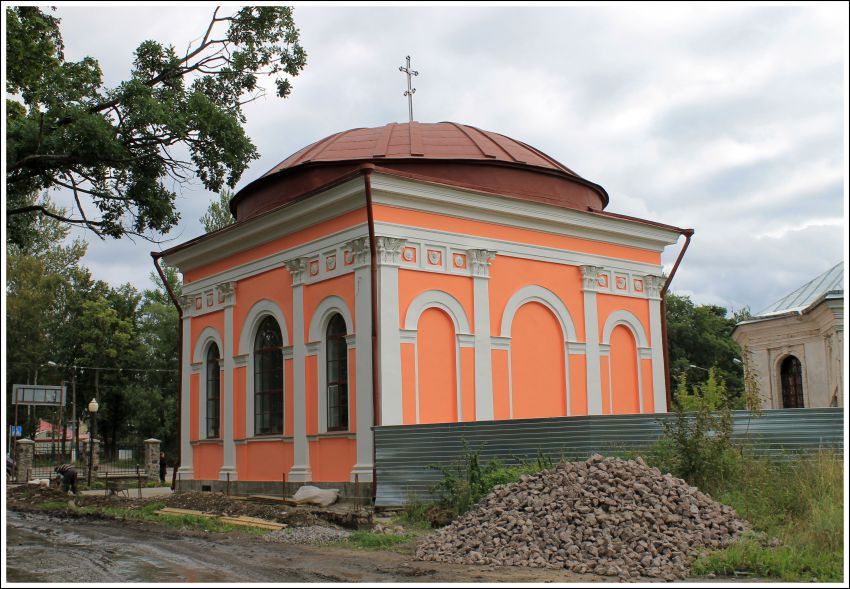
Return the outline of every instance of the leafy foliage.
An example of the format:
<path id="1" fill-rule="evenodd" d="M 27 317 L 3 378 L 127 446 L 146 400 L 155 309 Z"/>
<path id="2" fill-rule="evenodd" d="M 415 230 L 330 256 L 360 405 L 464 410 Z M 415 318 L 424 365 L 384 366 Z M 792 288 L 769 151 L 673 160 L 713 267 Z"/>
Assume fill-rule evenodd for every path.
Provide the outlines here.
<path id="1" fill-rule="evenodd" d="M 6 136 L 8 241 L 22 245 L 27 226 L 41 215 L 86 227 L 101 236 L 116 237 L 167 231 L 178 222 L 173 186 L 196 177 L 211 191 L 234 186 L 248 165 L 259 154 L 244 130 L 243 105 L 265 94 L 259 77 L 272 76 L 279 98 L 291 93 L 291 79 L 302 71 L 307 61 L 290 8 L 277 6 L 243 7 L 231 16 L 220 16 L 217 8 L 205 32 L 182 55 L 173 47 L 148 39 L 137 47 L 130 77 L 113 88 L 105 88 L 99 63 L 90 56 L 76 62 L 65 61 L 59 19 L 34 6 L 7 7 L 7 132 Z M 72 192 L 76 209 L 70 212 L 28 201 L 30 195 L 45 189 L 63 189 Z"/>
<path id="2" fill-rule="evenodd" d="M 738 453 L 732 442 L 733 421 L 730 402 L 724 381 L 717 376 L 717 370 L 711 368 L 706 383 L 700 383 L 689 389 L 685 372 L 680 374 L 678 387 L 675 394 L 675 413 L 672 421 L 661 421 L 663 436 L 654 450 L 654 462 L 660 462 L 663 469 L 669 471 L 693 485 L 709 491 L 730 476 L 733 463 Z"/>
<path id="3" fill-rule="evenodd" d="M 703 384 L 708 378 L 707 369 L 714 368 L 716 377 L 724 381 L 729 390 L 736 408 L 744 408 L 745 404 L 743 398 L 744 388 L 742 367 L 734 361 L 741 358 L 741 349 L 731 337 L 731 333 L 740 317 L 740 313 L 727 317 L 727 309 L 716 305 L 695 305 L 689 297 L 667 293 L 666 298 L 668 339 L 670 363 L 669 367 L 674 387 L 680 384 L 675 382 L 679 374 L 686 373 L 690 381 Z"/>
<path id="4" fill-rule="evenodd" d="M 233 191 L 225 190 L 219 194 L 218 200 L 213 200 L 208 207 L 206 213 L 202 216 L 201 221 L 207 233 L 223 228 L 235 222 L 235 219 L 229 209 L 229 204 L 234 195 Z"/>

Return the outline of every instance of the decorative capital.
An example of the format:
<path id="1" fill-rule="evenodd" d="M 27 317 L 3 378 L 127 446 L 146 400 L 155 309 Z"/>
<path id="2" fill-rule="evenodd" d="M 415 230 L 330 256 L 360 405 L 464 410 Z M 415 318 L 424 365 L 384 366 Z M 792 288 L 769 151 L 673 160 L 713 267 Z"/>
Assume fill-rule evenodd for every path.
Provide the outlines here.
<path id="1" fill-rule="evenodd" d="M 369 263 L 370 246 L 368 237 L 361 237 L 346 243 L 343 247 L 350 252 L 353 259 L 353 264 L 355 268 L 364 266 Z"/>
<path id="2" fill-rule="evenodd" d="M 219 284 L 215 286 L 216 294 L 216 300 L 220 303 L 225 306 L 233 305 L 235 302 L 236 282 L 232 281 L 228 281 Z"/>
<path id="3" fill-rule="evenodd" d="M 188 314 L 193 309 L 195 296 L 193 295 L 184 294 L 180 295 L 178 301 L 180 306 L 183 311 L 184 315 Z"/>
<path id="4" fill-rule="evenodd" d="M 582 265 L 581 268 L 583 283 L 583 290 L 595 292 L 598 290 L 598 277 L 599 273 L 603 268 L 597 266 L 587 265 Z"/>
<path id="5" fill-rule="evenodd" d="M 665 280 L 662 276 L 650 275 L 646 275 L 644 278 L 645 287 L 648 298 L 653 299 L 659 299 L 661 298 L 660 294 L 664 284 Z"/>
<path id="6" fill-rule="evenodd" d="M 376 245 L 378 261 L 379 265 L 400 265 L 400 253 L 406 241 L 405 239 L 387 237 L 379 235 L 376 239 Z"/>
<path id="7" fill-rule="evenodd" d="M 307 262 L 306 258 L 294 258 L 289 260 L 285 260 L 283 263 L 290 274 L 292 278 L 292 286 L 298 286 L 303 283 L 304 273 L 307 266 Z"/>
<path id="8" fill-rule="evenodd" d="M 489 278 L 489 266 L 495 258 L 498 252 L 484 249 L 471 249 L 467 251 L 470 263 L 470 269 L 473 276 L 476 277 Z"/>

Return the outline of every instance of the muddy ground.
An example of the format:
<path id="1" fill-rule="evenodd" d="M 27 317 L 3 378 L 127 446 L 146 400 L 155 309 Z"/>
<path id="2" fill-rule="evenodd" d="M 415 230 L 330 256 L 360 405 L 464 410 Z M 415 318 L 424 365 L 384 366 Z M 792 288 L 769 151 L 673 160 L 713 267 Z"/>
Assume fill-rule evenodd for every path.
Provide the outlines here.
<path id="1" fill-rule="evenodd" d="M 6 531 L 7 551 L 7 580 L 11 582 L 199 582 L 482 582 L 586 582 L 615 580 L 591 575 L 568 575 L 563 572 L 513 567 L 479 567 L 414 561 L 412 556 L 393 552 L 356 550 L 332 546 L 321 547 L 270 543 L 261 538 L 239 534 L 211 534 L 177 531 L 154 524 L 87 519 L 71 519 L 38 513 L 21 513 L 8 510 Z"/>

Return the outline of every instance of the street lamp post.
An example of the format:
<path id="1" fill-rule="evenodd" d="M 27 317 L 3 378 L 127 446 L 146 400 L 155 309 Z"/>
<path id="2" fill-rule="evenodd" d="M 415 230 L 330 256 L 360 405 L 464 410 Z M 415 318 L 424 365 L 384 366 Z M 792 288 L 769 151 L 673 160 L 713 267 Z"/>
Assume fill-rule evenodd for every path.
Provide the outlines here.
<path id="1" fill-rule="evenodd" d="M 95 397 L 88 403 L 88 408 L 91 418 L 89 437 L 89 453 L 88 476 L 88 486 L 91 487 L 92 481 L 93 456 L 94 442 L 96 431 L 96 414 L 99 407 Z"/>

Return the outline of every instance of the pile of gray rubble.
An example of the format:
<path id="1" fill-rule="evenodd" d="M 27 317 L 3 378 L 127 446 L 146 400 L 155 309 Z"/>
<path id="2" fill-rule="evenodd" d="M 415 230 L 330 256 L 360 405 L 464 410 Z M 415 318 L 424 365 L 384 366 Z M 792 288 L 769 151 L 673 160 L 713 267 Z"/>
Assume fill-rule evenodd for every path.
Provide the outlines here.
<path id="1" fill-rule="evenodd" d="M 416 557 L 422 560 L 484 565 L 511 565 L 565 569 L 578 573 L 618 576 L 621 580 L 654 577 L 670 580 L 686 578 L 691 564 L 700 548 L 719 548 L 729 544 L 750 527 L 729 507 L 719 503 L 686 482 L 649 466 L 641 459 L 627 461 L 595 455 L 585 462 L 562 463 L 553 469 L 522 477 L 518 482 L 499 486 L 462 517 L 426 538 L 417 548 Z"/>

